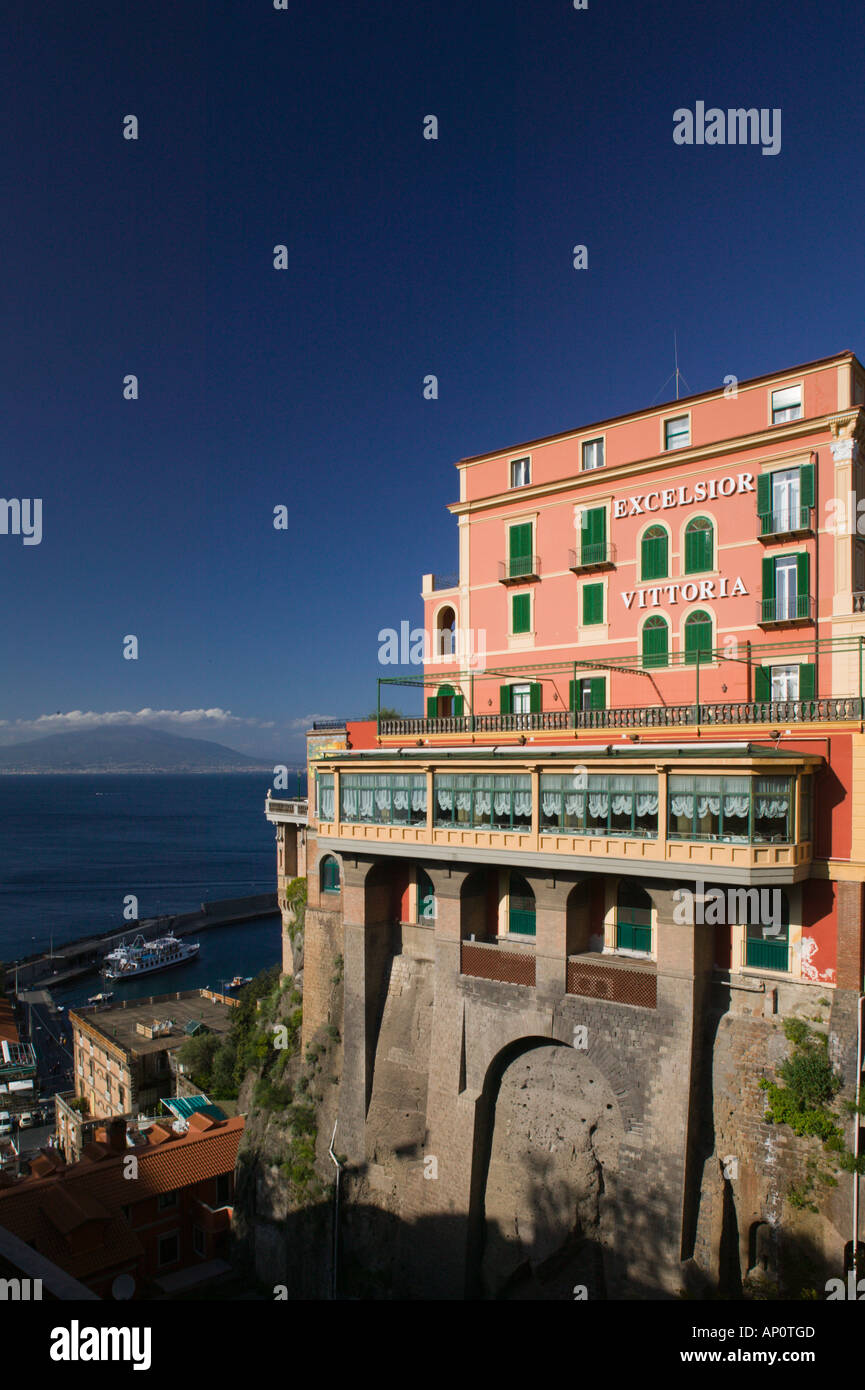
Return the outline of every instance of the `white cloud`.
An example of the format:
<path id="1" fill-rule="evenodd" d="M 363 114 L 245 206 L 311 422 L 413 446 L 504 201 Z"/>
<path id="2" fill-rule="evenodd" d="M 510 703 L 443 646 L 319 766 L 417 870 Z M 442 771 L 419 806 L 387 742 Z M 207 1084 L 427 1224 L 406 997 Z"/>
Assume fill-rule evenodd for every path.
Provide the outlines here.
<path id="1" fill-rule="evenodd" d="M 123 710 L 102 712 L 75 710 L 42 715 L 33 720 L 1 721 L 4 727 L 3 742 L 16 742 L 53 733 L 81 731 L 114 725 L 144 725 L 183 730 L 188 733 L 192 727 L 207 730 L 248 727 L 267 729 L 275 727 L 273 721 L 263 721 L 252 718 L 242 718 L 220 708 L 181 710 L 155 709 L 146 707 L 136 711 Z"/>

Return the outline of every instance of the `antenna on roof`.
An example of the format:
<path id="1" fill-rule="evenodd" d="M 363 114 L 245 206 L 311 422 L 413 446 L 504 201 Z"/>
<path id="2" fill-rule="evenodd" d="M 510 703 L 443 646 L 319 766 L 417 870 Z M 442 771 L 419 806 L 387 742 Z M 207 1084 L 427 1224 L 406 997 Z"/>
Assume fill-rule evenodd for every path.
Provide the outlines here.
<path id="1" fill-rule="evenodd" d="M 654 405 L 661 393 L 667 385 L 670 380 L 675 380 L 675 397 L 678 402 L 680 398 L 679 384 L 680 380 L 690 392 L 690 387 L 679 369 L 678 364 L 677 334 L 674 328 L 674 372 L 668 376 L 650 404 Z"/>

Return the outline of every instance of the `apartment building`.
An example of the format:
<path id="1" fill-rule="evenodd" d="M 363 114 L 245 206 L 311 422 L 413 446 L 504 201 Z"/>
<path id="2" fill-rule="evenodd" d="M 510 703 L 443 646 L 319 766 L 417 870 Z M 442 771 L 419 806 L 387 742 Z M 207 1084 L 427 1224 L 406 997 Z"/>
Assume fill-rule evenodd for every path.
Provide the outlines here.
<path id="1" fill-rule="evenodd" d="M 864 369 L 850 352 L 458 462 L 459 575 L 422 578 L 427 662 L 418 674 L 381 679 L 379 709 L 414 689 L 419 713 L 312 732 L 309 744 L 304 1040 L 334 1016 L 333 960 L 345 956 L 344 1050 L 338 1145 L 373 1179 L 365 1197 L 397 1213 L 409 1232 L 396 1266 L 426 1295 L 500 1294 L 518 1281 L 543 1285 L 555 1260 L 599 1296 L 650 1296 L 717 1281 L 720 1245 L 736 1250 L 734 1283 L 759 1267 L 782 1279 L 800 1232 L 784 1194 L 807 1159 L 800 1145 L 764 1124 L 760 1082 L 785 1055 L 784 1018 L 818 1019 L 847 1086 L 855 1085 L 856 1011 L 862 984 L 862 884 L 865 877 L 865 544 L 857 527 L 863 480 Z M 849 1177 L 815 1222 L 815 1258 L 832 1270 L 851 1240 Z M 543 1215 L 547 1189 L 560 1194 Z M 721 1160 L 735 1155 L 735 1180 Z"/>

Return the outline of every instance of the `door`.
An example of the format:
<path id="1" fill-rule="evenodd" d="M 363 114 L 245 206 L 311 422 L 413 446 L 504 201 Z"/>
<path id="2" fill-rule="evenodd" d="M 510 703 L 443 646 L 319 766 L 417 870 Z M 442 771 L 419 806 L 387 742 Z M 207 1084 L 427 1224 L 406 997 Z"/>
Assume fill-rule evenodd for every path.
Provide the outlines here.
<path id="1" fill-rule="evenodd" d="M 775 580 L 775 621 L 794 620 L 797 616 L 797 599 L 798 595 L 797 578 L 797 564 L 795 555 L 781 558 L 776 561 Z"/>

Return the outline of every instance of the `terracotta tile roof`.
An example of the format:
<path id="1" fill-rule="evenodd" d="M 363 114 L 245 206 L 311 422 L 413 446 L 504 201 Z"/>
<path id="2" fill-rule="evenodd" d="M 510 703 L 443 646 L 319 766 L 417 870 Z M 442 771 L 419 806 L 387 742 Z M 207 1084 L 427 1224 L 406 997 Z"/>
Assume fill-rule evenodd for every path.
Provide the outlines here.
<path id="1" fill-rule="evenodd" d="M 7 1189 L 0 1188 L 0 1224 L 68 1272 L 80 1278 L 136 1261 L 143 1248 L 122 1215 L 121 1207 L 233 1171 L 245 1122 L 243 1116 L 216 1122 L 206 1132 L 190 1132 L 182 1136 L 171 1133 L 155 1145 L 128 1151 L 138 1158 L 138 1179 L 131 1181 L 123 1176 L 124 1154 L 87 1158 L 57 1171 L 49 1161 L 50 1175 L 36 1174 Z M 104 1226 L 93 1249 L 74 1249 L 68 1238 L 86 1230 L 88 1222 L 102 1222 Z"/>

